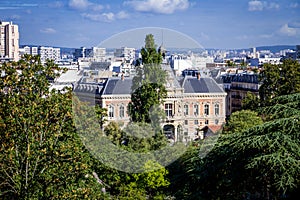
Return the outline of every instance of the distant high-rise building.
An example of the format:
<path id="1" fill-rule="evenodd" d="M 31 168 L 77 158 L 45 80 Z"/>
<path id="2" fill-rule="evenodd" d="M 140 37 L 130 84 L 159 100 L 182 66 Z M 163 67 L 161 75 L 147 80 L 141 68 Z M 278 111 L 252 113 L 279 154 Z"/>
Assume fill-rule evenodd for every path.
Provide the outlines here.
<path id="1" fill-rule="evenodd" d="M 134 59 L 135 59 L 135 48 L 121 47 L 123 48 L 119 48 L 115 50 L 114 55 L 115 57 L 124 58 L 127 60 Z"/>
<path id="2" fill-rule="evenodd" d="M 0 21 L 0 58 L 7 58 L 16 61 L 20 60 L 19 59 L 19 34 L 18 25 L 11 24 L 13 23 L 11 22 L 4 22 Z"/>
<path id="3" fill-rule="evenodd" d="M 300 45 L 296 45 L 296 59 L 300 60 Z"/>
<path id="4" fill-rule="evenodd" d="M 75 49 L 74 56 L 75 59 L 82 58 L 89 58 L 95 61 L 103 61 L 105 60 L 106 52 L 106 48 L 94 47 L 90 48 L 82 47 L 78 49 Z"/>
<path id="5" fill-rule="evenodd" d="M 56 63 L 60 58 L 60 48 L 49 47 L 45 47 L 42 46 L 38 47 L 38 53 L 40 56 L 41 62 L 44 63 L 49 59 L 50 60 L 54 60 Z"/>

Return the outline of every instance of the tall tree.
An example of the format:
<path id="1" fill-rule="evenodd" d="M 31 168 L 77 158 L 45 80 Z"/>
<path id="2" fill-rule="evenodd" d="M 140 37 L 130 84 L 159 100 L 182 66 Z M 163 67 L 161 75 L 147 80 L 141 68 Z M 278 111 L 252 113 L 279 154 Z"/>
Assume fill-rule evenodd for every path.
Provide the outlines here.
<path id="1" fill-rule="evenodd" d="M 157 45 L 155 43 L 154 36 L 151 34 L 147 34 L 145 40 L 145 48 L 144 46 L 141 50 L 142 59 L 142 63 L 145 65 L 146 64 L 160 64 L 162 61 L 162 57 L 160 53 L 156 50 Z"/>
<path id="2" fill-rule="evenodd" d="M 133 122 L 142 122 L 151 123 L 151 116 L 159 116 L 157 115 L 151 115 L 151 112 L 154 111 L 158 113 L 162 113 L 157 108 L 163 101 L 167 94 L 164 84 L 166 83 L 167 73 L 161 68 L 161 58 L 157 60 L 153 60 L 152 58 L 159 54 L 153 46 L 155 46 L 153 36 L 152 34 L 146 36 L 145 43 L 146 48 L 142 48 L 147 52 L 144 55 L 142 52 L 143 58 L 143 66 L 138 66 L 137 71 L 137 75 L 133 79 L 131 99 L 131 103 L 129 105 L 129 113 Z M 154 119 L 158 122 L 160 120 Z M 160 118 L 164 116 L 158 117 Z"/>
<path id="3" fill-rule="evenodd" d="M 96 198 L 103 198 L 102 187 L 92 175 L 93 171 L 92 166 L 92 159 L 76 134 L 71 115 L 72 108 L 71 91 L 66 89 L 63 94 L 53 90 L 49 90 L 49 78 L 53 79 L 58 77 L 60 69 L 51 61 L 42 66 L 38 56 L 34 57 L 27 55 L 24 59 L 17 62 L 4 63 L 0 65 L 0 70 L 2 73 L 0 79 L 0 139 L 1 143 L 0 150 L 0 199 L 60 199 L 85 198 L 89 197 Z"/>
<path id="4" fill-rule="evenodd" d="M 277 65 L 271 64 L 265 64 L 261 73 L 259 77 L 262 84 L 260 87 L 259 92 L 262 103 L 266 105 L 273 98 L 282 95 L 286 95 L 300 92 L 300 63 L 296 61 L 292 60 L 284 60 L 282 64 Z"/>

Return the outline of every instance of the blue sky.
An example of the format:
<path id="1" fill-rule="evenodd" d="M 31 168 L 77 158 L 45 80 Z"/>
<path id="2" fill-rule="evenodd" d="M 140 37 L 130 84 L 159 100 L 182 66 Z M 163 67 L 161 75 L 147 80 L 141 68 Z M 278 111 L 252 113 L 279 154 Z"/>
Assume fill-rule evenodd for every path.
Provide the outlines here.
<path id="1" fill-rule="evenodd" d="M 300 0 L 266 0 L 262 1 L 256 0 L 127 0 L 121 1 L 99 0 L 0 0 L 0 21 L 11 21 L 19 25 L 20 33 L 20 44 L 30 44 L 67 47 L 95 46 L 115 34 L 133 29 L 145 27 L 160 27 L 177 31 L 192 38 L 206 48 L 245 48 L 266 45 L 293 45 L 300 44 Z M 184 40 L 179 40 L 175 42 L 179 44 Z M 127 37 L 136 38 L 133 34 Z"/>

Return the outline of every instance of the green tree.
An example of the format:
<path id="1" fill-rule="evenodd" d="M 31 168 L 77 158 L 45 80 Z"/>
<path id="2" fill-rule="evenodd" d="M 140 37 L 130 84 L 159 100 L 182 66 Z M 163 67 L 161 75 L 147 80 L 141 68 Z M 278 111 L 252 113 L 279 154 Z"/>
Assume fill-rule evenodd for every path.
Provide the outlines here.
<path id="1" fill-rule="evenodd" d="M 95 108 L 95 112 L 97 117 L 99 121 L 98 121 L 100 125 L 101 130 L 102 130 L 104 125 L 107 121 L 107 109 L 105 108 L 101 108 L 100 105 L 96 105 Z"/>
<path id="2" fill-rule="evenodd" d="M 255 111 L 259 107 L 260 101 L 257 95 L 254 94 L 250 92 L 247 92 L 246 96 L 242 101 L 242 109 L 247 110 L 251 110 Z"/>
<path id="3" fill-rule="evenodd" d="M 260 116 L 259 117 L 257 112 L 248 110 L 243 110 L 239 111 L 232 113 L 229 119 L 229 120 L 224 128 L 224 133 L 238 133 L 257 125 L 261 125 L 263 122 L 262 118 Z"/>
<path id="4" fill-rule="evenodd" d="M 286 95 L 300 92 L 300 63 L 296 61 L 292 60 L 284 60 L 282 64 L 277 65 L 271 64 L 265 64 L 262 71 L 259 76 L 262 85 L 260 86 L 259 93 L 261 101 L 266 106 L 270 100 L 275 97 L 282 95 Z"/>
<path id="5" fill-rule="evenodd" d="M 156 47 L 157 45 L 155 44 L 154 37 L 152 34 L 147 34 L 145 40 L 145 48 L 144 46 L 141 50 L 142 59 L 142 63 L 145 65 L 146 64 L 160 64 L 162 61 L 162 57 L 160 53 L 158 51 L 157 53 Z"/>
<path id="6" fill-rule="evenodd" d="M 50 91 L 48 79 L 53 79 L 59 76 L 59 71 L 61 71 L 52 61 L 48 61 L 45 65 L 42 65 L 38 56 L 34 57 L 27 55 L 23 59 L 18 62 L 11 62 L 0 64 L 0 70 L 2 73 L 0 79 L 0 139 L 1 143 L 0 150 L 0 199 L 45 199 L 104 198 L 101 188 L 103 187 L 92 175 L 93 171 L 92 167 L 93 160 L 90 155 L 84 147 L 76 133 L 72 119 L 72 100 L 71 91 L 67 89 L 61 93 L 54 90 Z"/>
<path id="7" fill-rule="evenodd" d="M 300 131 L 300 112 L 299 108 L 300 100 L 300 93 L 292 95 L 280 96 L 272 99 L 268 107 L 261 108 L 261 112 L 265 115 L 266 120 L 263 124 L 246 128 L 242 130 L 235 131 L 231 134 L 223 135 L 218 143 L 213 150 L 203 159 L 196 156 L 192 157 L 188 160 L 189 166 L 188 176 L 190 181 L 188 183 L 190 198 L 194 198 L 198 197 L 213 199 L 293 199 L 299 189 L 300 179 L 300 167 L 299 163 L 300 151 L 299 135 Z"/>
<path id="8" fill-rule="evenodd" d="M 145 38 L 145 48 L 148 49 L 156 49 L 157 45 L 155 44 L 155 40 L 153 34 L 147 34 Z"/>
<path id="9" fill-rule="evenodd" d="M 157 108 L 163 101 L 167 94 L 164 84 L 166 83 L 167 73 L 162 68 L 160 64 L 161 63 L 161 59 L 156 62 L 147 62 L 144 60 L 148 60 L 154 55 L 150 54 L 144 54 L 143 61 L 144 65 L 137 67 L 137 75 L 133 79 L 131 99 L 131 103 L 129 105 L 129 112 L 132 122 L 142 122 L 151 123 L 151 117 L 155 116 L 159 118 L 163 118 L 163 116 L 155 115 L 151 115 L 151 111 L 156 111 L 156 113 L 161 113 Z M 152 48 L 154 42 L 153 35 L 147 35 L 145 41 L 147 49 L 145 50 L 149 52 L 153 50 L 153 54 L 158 54 L 155 48 Z M 155 121 L 160 121 L 156 117 Z"/>
<path id="10" fill-rule="evenodd" d="M 165 193 L 164 195 L 164 190 L 170 183 L 168 179 L 166 178 L 168 173 L 168 170 L 167 170 L 162 166 L 160 164 L 150 160 L 145 163 L 144 170 L 145 168 L 145 172 L 141 173 L 133 174 L 132 175 L 130 180 L 132 180 L 122 188 L 124 193 L 126 194 L 126 199 L 165 199 L 167 195 Z"/>

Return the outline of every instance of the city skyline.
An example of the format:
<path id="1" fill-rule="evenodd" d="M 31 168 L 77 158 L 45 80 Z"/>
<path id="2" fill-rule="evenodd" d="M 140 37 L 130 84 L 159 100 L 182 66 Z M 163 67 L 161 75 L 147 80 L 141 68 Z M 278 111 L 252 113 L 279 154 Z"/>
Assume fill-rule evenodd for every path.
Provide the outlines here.
<path id="1" fill-rule="evenodd" d="M 230 0 L 201 1 L 173 0 L 160 1 L 152 0 L 135 1 L 131 0 L 123 1 L 69 0 L 53 1 L 21 0 L 0 1 L 0 21 L 12 21 L 20 27 L 20 44 L 30 44 L 68 47 L 97 46 L 118 33 L 130 32 L 129 30 L 147 27 L 159 27 L 165 30 L 173 30 L 182 34 L 205 48 L 242 48 L 267 45 L 295 45 L 299 43 L 300 33 L 300 0 L 287 1 L 279 0 L 267 0 L 263 1 L 253 0 L 236 1 Z M 177 45 L 184 46 L 187 42 L 183 40 L 176 40 Z M 159 38 L 155 41 L 159 46 L 163 39 Z M 133 34 L 131 38 L 137 38 Z M 164 41 L 168 39 L 165 35 Z"/>

